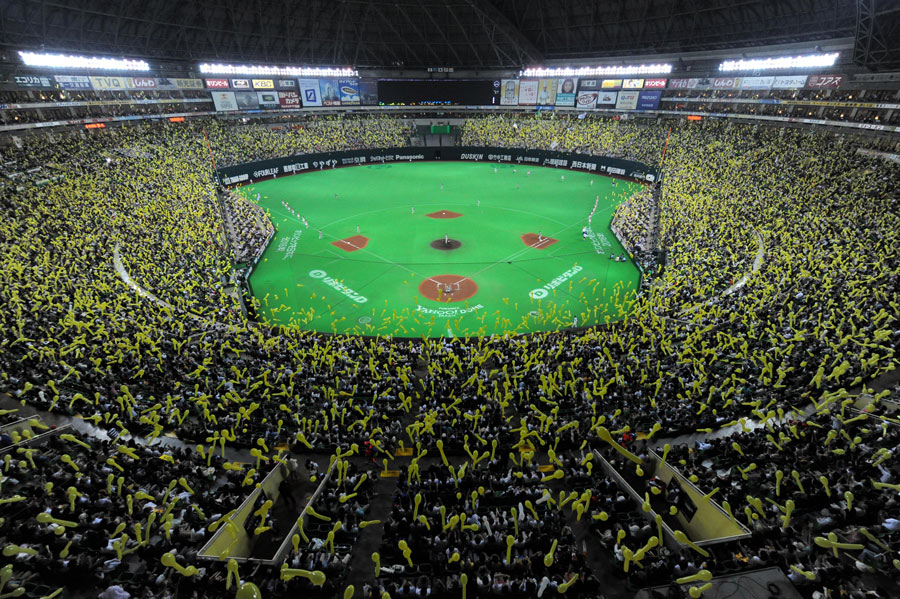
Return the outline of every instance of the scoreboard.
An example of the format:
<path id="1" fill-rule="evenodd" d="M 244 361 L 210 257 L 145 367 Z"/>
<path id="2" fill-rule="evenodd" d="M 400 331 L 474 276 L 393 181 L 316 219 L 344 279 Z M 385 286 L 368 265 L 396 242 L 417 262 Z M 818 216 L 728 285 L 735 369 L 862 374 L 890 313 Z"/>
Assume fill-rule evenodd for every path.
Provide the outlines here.
<path id="1" fill-rule="evenodd" d="M 498 103 L 499 93 L 499 81 L 476 79 L 443 79 L 439 80 L 419 79 L 378 79 L 378 105 L 393 106 L 464 105 L 475 106 L 494 105 Z"/>

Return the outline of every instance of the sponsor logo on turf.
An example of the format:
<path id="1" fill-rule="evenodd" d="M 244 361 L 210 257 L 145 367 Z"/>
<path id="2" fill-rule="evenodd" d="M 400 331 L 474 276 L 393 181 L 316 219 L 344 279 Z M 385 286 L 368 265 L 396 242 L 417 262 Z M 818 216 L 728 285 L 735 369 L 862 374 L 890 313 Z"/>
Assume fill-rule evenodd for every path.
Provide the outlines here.
<path id="1" fill-rule="evenodd" d="M 451 307 L 443 308 L 431 308 L 420 305 L 417 305 L 416 311 L 425 314 L 434 315 L 434 316 L 451 318 L 471 313 L 484 308 L 484 306 L 480 304 L 466 308 Z"/>
<path id="2" fill-rule="evenodd" d="M 574 267 L 564 272 L 542 287 L 534 289 L 529 292 L 529 296 L 533 299 L 541 299 L 546 298 L 549 294 L 549 292 L 575 276 L 575 275 L 583 270 L 582 266 L 575 265 Z"/>
<path id="3" fill-rule="evenodd" d="M 604 254 L 606 250 L 612 247 L 610 240 L 602 233 L 596 232 L 589 229 L 587 238 L 590 240 L 595 250 L 599 254 Z"/>
<path id="4" fill-rule="evenodd" d="M 301 235 L 302 235 L 302 231 L 296 229 L 290 237 L 284 237 L 280 239 L 277 251 L 284 253 L 283 260 L 291 259 L 294 254 Z"/>
<path id="5" fill-rule="evenodd" d="M 326 271 L 317 269 L 313 269 L 308 273 L 311 278 L 320 280 L 326 285 L 346 296 L 353 301 L 357 303 L 365 303 L 369 300 L 366 297 L 359 294 L 357 292 L 331 277 L 328 277 Z"/>

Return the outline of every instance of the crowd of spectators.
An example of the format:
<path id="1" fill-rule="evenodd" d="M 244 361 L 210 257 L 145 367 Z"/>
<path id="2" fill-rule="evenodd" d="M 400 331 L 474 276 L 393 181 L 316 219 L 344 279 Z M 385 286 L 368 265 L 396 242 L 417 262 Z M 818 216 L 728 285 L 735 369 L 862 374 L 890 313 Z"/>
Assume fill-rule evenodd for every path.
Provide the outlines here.
<path id="1" fill-rule="evenodd" d="M 216 120 L 210 123 L 209 133 L 212 150 L 216 156 L 220 167 L 271 158 L 352 148 L 360 149 L 406 147 L 415 133 L 412 124 L 393 117 L 372 115 L 362 117 L 322 116 L 305 118 L 288 126 L 273 126 L 263 123 L 231 123 L 220 126 Z"/>
<path id="2" fill-rule="evenodd" d="M 745 547 L 763 562 L 811 571 L 814 579 L 801 585 L 809 595 L 853 575 L 853 588 L 876 592 L 897 577 L 892 569 L 900 541 L 888 531 L 890 515 L 841 506 L 837 493 L 850 490 L 865 505 L 891 510 L 897 487 L 875 488 L 869 479 L 897 485 L 895 425 L 837 417 L 849 392 L 896 369 L 900 342 L 900 217 L 898 164 L 857 153 L 864 141 L 804 131 L 709 123 L 528 116 L 486 116 L 465 122 L 461 144 L 569 150 L 659 163 L 668 137 L 659 225 L 669 264 L 654 286 L 625 307 L 618 326 L 520 337 L 412 342 L 322 335 L 247 321 L 235 295 L 224 292 L 235 259 L 215 199 L 204 129 L 219 165 L 327 149 L 406 145 L 410 124 L 381 117 L 308 118 L 287 129 L 220 121 L 125 127 L 96 134 L 32 138 L 0 155 L 11 167 L 0 179 L 0 242 L 7 264 L 0 273 L 1 389 L 34 408 L 71 415 L 125 441 L 81 445 L 59 438 L 5 465 L 1 536 L 19 583 L 29 588 L 52 568 L 82 567 L 81 588 L 99 591 L 118 584 L 135 596 L 188 585 L 202 597 L 206 577 L 221 585 L 225 567 L 192 559 L 210 525 L 241 501 L 250 464 L 238 473 L 192 446 L 269 449 L 286 442 L 302 452 L 345 453 L 353 444 L 376 465 L 402 447 L 414 446 L 414 459 L 403 466 L 388 519 L 380 524 L 383 565 L 415 565 L 372 580 L 367 594 L 457 596 L 466 579 L 469 596 L 529 593 L 551 585 L 576 595 L 596 597 L 610 584 L 585 564 L 584 528 L 591 523 L 615 572 L 624 551 L 617 531 L 627 528 L 625 544 L 633 552 L 652 535 L 626 505 L 605 521 L 621 496 L 588 457 L 605 425 L 623 443 L 640 433 L 664 436 L 715 431 L 744 419 L 769 420 L 774 429 L 674 453 L 703 488 L 719 486 L 698 456 L 714 447 L 729 480 L 745 490 L 724 492 L 736 517 L 753 507 L 746 494 L 784 504 L 765 476 L 805 458 L 803 488 L 790 489 L 798 517 L 784 529 L 773 506 L 753 520 L 754 543 Z M 144 515 L 139 489 L 159 500 L 174 479 L 173 493 L 189 493 L 170 510 L 188 540 L 154 527 L 158 540 L 139 547 L 117 525 L 135 526 Z M 367 466 L 325 493 L 322 507 L 356 536 L 371 495 L 342 502 Z M 660 581 L 701 568 L 692 554 L 648 548 L 648 571 L 626 577 L 634 585 Z M 858 526 L 865 526 L 887 548 L 833 552 L 809 540 L 832 533 L 851 544 Z M 286 596 L 298 587 L 278 582 L 278 570 L 240 571 L 271 596 Z M 337 566 L 313 545 L 291 555 L 292 567 L 321 569 Z M 769 415 L 815 405 L 801 436 Z M 99 522 L 96 536 L 67 525 L 35 524 L 47 508 L 54 519 Z M 166 432 L 191 445 L 162 458 L 151 440 Z M 161 553 L 174 549 L 180 564 L 208 568 L 187 578 L 160 562 Z M 39 167 L 65 176 L 51 184 L 6 174 Z M 623 230 L 638 231 L 647 214 L 635 203 L 620 216 Z M 121 271 L 166 304 L 133 293 Z M 726 548 L 727 555 L 706 564 L 714 573 L 739 552 Z M 135 562 L 124 575 L 114 542 Z M 834 486 L 831 499 L 814 480 L 820 472 Z M 84 548 L 107 547 L 102 565 Z M 734 455 L 726 450 L 732 441 L 748 448 Z M 330 595 L 342 590 L 329 570 Z M 82 495 L 70 510 L 69 486 Z M 107 474 L 125 479 L 108 490 Z"/>
<path id="3" fill-rule="evenodd" d="M 225 211 L 226 222 L 232 233 L 232 244 L 236 262 L 241 263 L 251 261 L 258 257 L 264 248 L 267 240 L 274 231 L 273 225 L 261 207 L 257 204 L 248 200 L 242 195 L 233 191 L 226 191 L 221 195 Z"/>

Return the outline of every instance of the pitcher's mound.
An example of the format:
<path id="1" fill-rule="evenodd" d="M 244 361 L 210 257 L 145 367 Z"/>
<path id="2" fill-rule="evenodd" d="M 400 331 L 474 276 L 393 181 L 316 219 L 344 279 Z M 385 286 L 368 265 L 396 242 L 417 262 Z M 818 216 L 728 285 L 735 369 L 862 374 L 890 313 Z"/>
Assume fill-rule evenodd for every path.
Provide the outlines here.
<path id="1" fill-rule="evenodd" d="M 426 298 L 430 300 L 442 302 L 455 302 L 467 300 L 476 294 L 478 290 L 478 286 L 473 280 L 463 276 L 462 275 L 434 275 L 423 280 L 419 287 L 419 293 Z"/>
<path id="2" fill-rule="evenodd" d="M 531 233 L 527 233 L 521 236 L 521 239 L 525 245 L 537 249 L 545 249 L 559 241 L 556 239 L 544 236 L 542 237 L 537 234 Z"/>
<path id="3" fill-rule="evenodd" d="M 458 218 L 462 216 L 462 214 L 446 210 L 441 210 L 433 213 L 426 214 L 427 217 L 437 219 L 449 219 Z"/>
<path id="4" fill-rule="evenodd" d="M 435 240 L 430 243 L 431 248 L 444 251 L 448 251 L 458 249 L 462 245 L 460 241 L 454 239 L 450 239 L 445 242 L 445 238 L 441 238 Z"/>
<path id="5" fill-rule="evenodd" d="M 367 237 L 360 235 L 355 235 L 355 236 L 332 242 L 330 244 L 345 251 L 350 252 L 356 251 L 365 248 L 369 240 Z"/>

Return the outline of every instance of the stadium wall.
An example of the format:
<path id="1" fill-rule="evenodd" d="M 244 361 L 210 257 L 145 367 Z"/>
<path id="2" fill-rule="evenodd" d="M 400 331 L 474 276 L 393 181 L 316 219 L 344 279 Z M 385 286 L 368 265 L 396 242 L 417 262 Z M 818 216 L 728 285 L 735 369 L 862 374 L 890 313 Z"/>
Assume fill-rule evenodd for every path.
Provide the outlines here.
<path id="1" fill-rule="evenodd" d="M 512 163 L 524 166 L 542 166 L 584 171 L 627 179 L 646 184 L 655 182 L 660 177 L 660 168 L 639 162 L 602 156 L 541 150 L 457 146 L 437 148 L 393 148 L 343 151 L 300 155 L 254 162 L 222 168 L 216 171 L 217 183 L 226 186 L 240 185 L 285 175 L 290 175 L 329 168 L 398 162 L 445 161 Z"/>

